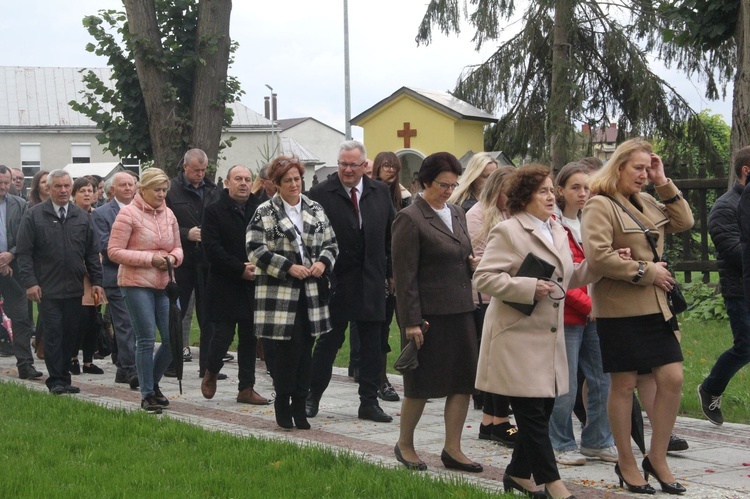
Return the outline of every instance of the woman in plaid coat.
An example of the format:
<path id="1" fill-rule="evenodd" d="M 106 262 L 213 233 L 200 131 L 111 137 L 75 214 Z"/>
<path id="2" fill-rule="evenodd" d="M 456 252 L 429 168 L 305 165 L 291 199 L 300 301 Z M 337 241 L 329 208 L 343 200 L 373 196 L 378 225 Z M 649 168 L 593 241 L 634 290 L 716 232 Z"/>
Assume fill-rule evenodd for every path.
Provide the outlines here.
<path id="1" fill-rule="evenodd" d="M 277 343 L 272 375 L 277 395 L 274 403 L 277 425 L 290 430 L 294 424 L 301 429 L 310 429 L 305 413 L 305 398 L 310 386 L 312 349 L 315 338 L 331 329 L 328 303 L 330 276 L 338 251 L 335 235 L 329 221 L 320 205 L 301 194 L 303 167 L 297 159 L 282 156 L 274 160 L 269 168 L 269 177 L 277 187 L 277 195 L 260 206 L 249 224 L 246 238 L 249 261 L 256 266 L 255 307 L 254 318 L 257 337 L 273 340 Z"/>

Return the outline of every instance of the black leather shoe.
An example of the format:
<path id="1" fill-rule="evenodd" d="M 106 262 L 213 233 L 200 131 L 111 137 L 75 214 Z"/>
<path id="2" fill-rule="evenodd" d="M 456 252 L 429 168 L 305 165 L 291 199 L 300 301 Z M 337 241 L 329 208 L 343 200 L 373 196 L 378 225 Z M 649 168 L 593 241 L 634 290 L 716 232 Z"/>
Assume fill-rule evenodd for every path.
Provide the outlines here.
<path id="1" fill-rule="evenodd" d="M 66 393 L 73 394 L 81 393 L 80 392 L 80 388 L 76 386 L 68 385 L 65 386 Z"/>
<path id="2" fill-rule="evenodd" d="M 537 491 L 533 491 L 526 489 L 512 478 L 510 475 L 505 474 L 503 478 L 503 483 L 504 491 L 506 494 L 511 492 L 513 490 L 519 491 L 529 497 L 536 498 L 545 498 L 547 497 L 546 493 L 538 490 Z"/>
<path id="3" fill-rule="evenodd" d="M 307 418 L 312 418 L 316 416 L 319 412 L 319 408 L 320 398 L 312 394 L 312 392 L 309 392 L 305 401 L 305 410 Z"/>
<path id="4" fill-rule="evenodd" d="M 654 476 L 660 484 L 662 491 L 671 494 L 683 494 L 687 489 L 678 482 L 664 482 L 659 478 L 650 462 L 649 457 L 645 457 L 642 462 L 642 466 L 644 473 L 644 477 L 647 481 L 650 474 Z"/>
<path id="5" fill-rule="evenodd" d="M 175 368 L 171 364 L 165 371 L 163 376 L 165 377 L 174 378 L 177 376 Z"/>
<path id="6" fill-rule="evenodd" d="M 128 381 L 131 390 L 137 390 L 139 387 L 139 380 L 137 376 L 137 374 L 132 374 L 134 375 L 131 375 Z"/>
<path id="7" fill-rule="evenodd" d="M 125 372 L 121 371 L 118 369 L 116 373 L 115 379 L 115 383 L 125 384 L 129 383 L 129 377 Z"/>
<path id="8" fill-rule="evenodd" d="M 668 446 L 667 452 L 671 452 L 682 451 L 688 450 L 689 446 L 688 442 L 684 439 L 680 438 L 673 434 L 670 436 L 670 440 Z"/>
<path id="9" fill-rule="evenodd" d="M 167 407 L 169 405 L 169 401 L 164 395 L 159 388 L 158 384 L 154 384 L 153 388 L 154 392 L 153 396 L 156 401 L 159 405 L 163 407 Z"/>
<path id="10" fill-rule="evenodd" d="M 75 360 L 71 360 L 69 368 L 69 371 L 71 375 L 80 375 L 81 373 L 80 365 L 78 360 L 77 359 Z"/>
<path id="11" fill-rule="evenodd" d="M 233 361 L 235 358 L 233 354 L 228 353 L 223 356 L 222 361 L 226 363 L 227 362 Z"/>
<path id="12" fill-rule="evenodd" d="M 494 440 L 508 447 L 514 447 L 517 437 L 518 430 L 517 427 L 507 422 L 493 425 L 492 431 Z"/>
<path id="13" fill-rule="evenodd" d="M 483 471 L 483 466 L 480 464 L 475 462 L 467 463 L 462 463 L 456 460 L 451 456 L 443 449 L 441 453 L 441 460 L 446 468 L 450 469 L 454 469 L 467 472 L 476 473 Z"/>
<path id="14" fill-rule="evenodd" d="M 61 385 L 56 385 L 52 387 L 49 390 L 50 393 L 56 395 L 62 395 L 68 393 L 65 387 Z"/>
<path id="15" fill-rule="evenodd" d="M 225 380 L 229 377 L 224 373 L 218 373 L 216 377 L 217 380 Z M 206 371 L 199 371 L 199 378 L 204 378 L 205 372 Z M 165 375 L 166 377 L 166 372 Z"/>
<path id="16" fill-rule="evenodd" d="M 28 366 L 24 368 L 19 368 L 19 379 L 36 379 L 42 377 L 43 373 L 35 369 L 34 366 Z"/>
<path id="17" fill-rule="evenodd" d="M 298 429 L 307 430 L 311 429 L 311 426 L 307 420 L 306 411 L 305 397 L 292 397 L 291 408 L 293 420 L 295 425 Z"/>
<path id="18" fill-rule="evenodd" d="M 162 407 L 158 403 L 153 396 L 149 396 L 144 399 L 142 399 L 141 406 L 142 409 L 148 412 L 156 414 L 162 414 Z"/>
<path id="19" fill-rule="evenodd" d="M 361 404 L 358 411 L 358 415 L 359 419 L 370 420 L 376 422 L 387 423 L 392 422 L 393 418 L 389 415 L 385 413 L 379 405 L 375 404 Z"/>
<path id="20" fill-rule="evenodd" d="M 427 469 L 427 465 L 422 461 L 411 462 L 404 459 L 400 450 L 397 443 L 394 447 L 394 454 L 398 462 L 404 465 L 407 469 L 414 470 L 423 471 Z"/>
<path id="21" fill-rule="evenodd" d="M 104 374 L 104 371 L 99 367 L 92 363 L 88 366 L 84 364 L 82 367 L 82 371 L 85 373 L 90 374 L 94 374 L 99 375 Z"/>
<path id="22" fill-rule="evenodd" d="M 382 400 L 392 402 L 396 402 L 400 401 L 400 397 L 390 383 L 386 381 L 381 387 L 378 391 L 378 397 Z"/>

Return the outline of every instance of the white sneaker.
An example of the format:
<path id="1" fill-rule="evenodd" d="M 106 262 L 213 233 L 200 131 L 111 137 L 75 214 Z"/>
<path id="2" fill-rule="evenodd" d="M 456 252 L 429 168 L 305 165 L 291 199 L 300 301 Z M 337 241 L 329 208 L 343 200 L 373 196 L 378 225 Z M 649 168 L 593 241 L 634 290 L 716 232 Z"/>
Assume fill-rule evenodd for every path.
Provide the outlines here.
<path id="1" fill-rule="evenodd" d="M 603 448 L 598 449 L 581 447 L 580 452 L 583 456 L 600 459 L 607 462 L 618 462 L 618 454 L 617 450 L 615 446 Z"/>
<path id="2" fill-rule="evenodd" d="M 586 464 L 586 458 L 580 453 L 576 450 L 572 450 L 556 453 L 556 461 L 560 464 L 574 466 L 580 466 Z"/>

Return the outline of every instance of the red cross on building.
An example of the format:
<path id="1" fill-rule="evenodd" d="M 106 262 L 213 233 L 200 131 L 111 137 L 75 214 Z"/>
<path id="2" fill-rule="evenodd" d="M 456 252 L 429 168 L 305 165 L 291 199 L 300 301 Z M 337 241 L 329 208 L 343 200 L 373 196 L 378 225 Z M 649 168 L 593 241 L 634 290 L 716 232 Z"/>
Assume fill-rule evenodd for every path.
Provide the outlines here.
<path id="1" fill-rule="evenodd" d="M 403 130 L 397 130 L 397 136 L 404 139 L 404 148 L 410 148 L 411 146 L 410 141 L 411 137 L 417 137 L 417 129 L 410 129 L 410 122 L 403 122 Z"/>

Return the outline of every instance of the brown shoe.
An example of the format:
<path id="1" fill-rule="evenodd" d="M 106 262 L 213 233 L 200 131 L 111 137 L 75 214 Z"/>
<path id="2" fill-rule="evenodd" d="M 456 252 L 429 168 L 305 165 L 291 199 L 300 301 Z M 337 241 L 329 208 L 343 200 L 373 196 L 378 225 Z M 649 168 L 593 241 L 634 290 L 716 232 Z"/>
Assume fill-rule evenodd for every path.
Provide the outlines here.
<path id="1" fill-rule="evenodd" d="M 43 338 L 41 338 L 37 341 L 35 338 L 33 346 L 35 353 L 38 359 L 43 360 L 44 360 L 44 343 Z"/>
<path id="2" fill-rule="evenodd" d="M 218 375 L 207 370 L 206 371 L 201 383 L 201 391 L 204 398 L 208 399 L 212 399 L 216 393 L 217 385 L 216 383 Z"/>
<path id="3" fill-rule="evenodd" d="M 256 392 L 252 387 L 248 387 L 239 392 L 236 400 L 238 403 L 242 403 L 256 405 L 268 405 L 269 403 L 268 399 L 267 399 Z"/>

